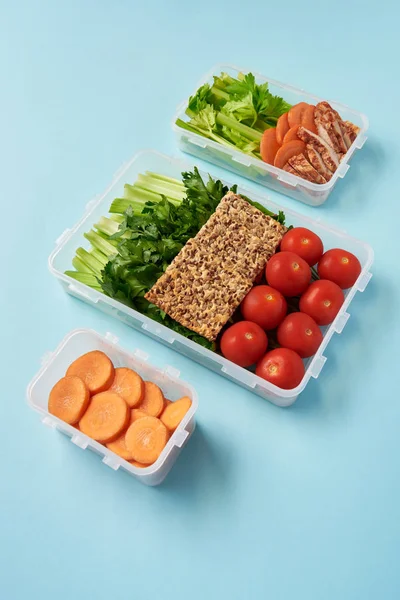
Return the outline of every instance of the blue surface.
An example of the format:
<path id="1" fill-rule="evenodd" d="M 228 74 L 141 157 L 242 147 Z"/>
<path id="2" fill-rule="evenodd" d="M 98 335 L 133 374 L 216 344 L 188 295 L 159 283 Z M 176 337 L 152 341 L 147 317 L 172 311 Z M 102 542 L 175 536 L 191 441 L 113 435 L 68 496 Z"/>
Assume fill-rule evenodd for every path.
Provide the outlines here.
<path id="1" fill-rule="evenodd" d="M 1 373 L 0 432 L 3 453 L 0 462 L 0 595 L 2 599 L 114 600 L 247 599 L 300 600 L 399 599 L 399 551 L 400 535 L 399 370 L 395 359 L 400 331 L 399 308 L 399 154 L 398 4 L 382 11 L 380 3 L 330 3 L 287 1 L 283 4 L 230 2 L 96 1 L 48 2 L 0 2 L 1 133 L 0 156 L 2 191 Z M 215 62 L 233 62 L 358 109 L 370 116 L 370 138 L 325 206 L 314 210 L 282 196 L 282 204 L 323 219 L 370 243 L 376 251 L 374 276 L 365 294 L 357 294 L 345 332 L 331 341 L 324 370 L 291 409 L 280 410 L 65 294 L 47 270 L 47 258 L 58 235 L 80 217 L 86 201 L 103 190 L 120 164 L 143 146 L 176 154 L 170 123 L 176 106 Z M 159 488 L 145 488 L 125 474 L 109 470 L 93 453 L 81 451 L 62 436 L 45 428 L 25 403 L 25 387 L 38 368 L 40 357 L 76 326 L 116 332 L 125 348 L 142 347 L 157 365 L 177 365 L 184 378 L 196 385 L 200 398 L 199 427 L 165 483 Z"/>

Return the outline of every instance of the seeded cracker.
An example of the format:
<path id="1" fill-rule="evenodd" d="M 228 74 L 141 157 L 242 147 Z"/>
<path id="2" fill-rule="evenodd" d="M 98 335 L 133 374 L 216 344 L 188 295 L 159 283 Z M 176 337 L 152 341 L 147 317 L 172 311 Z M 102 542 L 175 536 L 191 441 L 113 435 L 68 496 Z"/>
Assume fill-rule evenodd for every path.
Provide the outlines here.
<path id="1" fill-rule="evenodd" d="M 255 279 L 275 251 L 287 229 L 270 217 L 265 215 L 239 196 L 229 192 L 221 201 L 216 211 L 193 239 L 189 240 L 153 287 L 145 296 L 147 300 L 161 308 L 172 318 L 184 326 L 212 341 L 216 339 L 221 330 L 251 288 Z"/>

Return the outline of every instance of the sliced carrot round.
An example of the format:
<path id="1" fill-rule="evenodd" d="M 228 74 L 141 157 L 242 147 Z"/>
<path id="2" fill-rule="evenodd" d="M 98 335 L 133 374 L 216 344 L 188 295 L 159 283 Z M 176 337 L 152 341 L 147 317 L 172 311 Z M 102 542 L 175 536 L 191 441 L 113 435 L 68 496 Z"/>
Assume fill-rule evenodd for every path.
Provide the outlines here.
<path id="1" fill-rule="evenodd" d="M 291 107 L 288 113 L 288 119 L 289 127 L 291 128 L 295 126 L 296 125 L 300 125 L 301 123 L 302 116 L 306 108 L 310 105 L 307 104 L 309 103 L 301 102 Z"/>
<path id="2" fill-rule="evenodd" d="M 189 397 L 185 396 L 167 406 L 164 410 L 160 418 L 169 431 L 174 431 L 190 408 L 192 403 Z"/>
<path id="3" fill-rule="evenodd" d="M 48 402 L 48 409 L 51 414 L 61 419 L 69 424 L 74 425 L 79 421 L 84 414 L 89 404 L 90 398 L 90 393 L 88 388 L 82 379 L 76 376 L 65 376 L 58 381 L 51 390 Z"/>
<path id="4" fill-rule="evenodd" d="M 286 143 L 280 148 L 275 157 L 274 166 L 282 169 L 288 161 L 288 159 L 301 153 L 305 151 L 305 143 L 299 140 L 297 141 L 291 141 Z"/>
<path id="5" fill-rule="evenodd" d="M 145 381 L 145 391 L 142 403 L 139 406 L 140 409 L 149 415 L 154 417 L 158 417 L 161 413 L 164 407 L 164 398 L 163 393 L 159 387 L 155 384 L 149 381 Z"/>
<path id="6" fill-rule="evenodd" d="M 128 461 L 134 466 L 140 468 L 145 468 L 150 465 L 148 465 L 142 464 L 136 461 L 132 460 Z"/>
<path id="7" fill-rule="evenodd" d="M 288 113 L 284 113 L 278 120 L 277 122 L 276 131 L 276 137 L 278 144 L 282 145 L 284 137 L 288 131 L 289 130 Z"/>
<path id="8" fill-rule="evenodd" d="M 85 434 L 97 441 L 103 443 L 107 443 L 116 440 L 121 434 L 127 426 L 130 420 L 130 411 L 124 399 L 113 391 L 106 391 L 93 396 L 88 408 L 79 423 L 80 430 Z"/>
<path id="9" fill-rule="evenodd" d="M 118 438 L 111 442 L 107 443 L 107 448 L 114 452 L 126 460 L 131 461 L 132 457 L 126 446 L 125 439 L 126 430 L 125 429 Z M 130 422 L 128 426 L 138 419 L 149 416 L 147 414 L 139 409 L 131 409 L 130 414 Z"/>
<path id="10" fill-rule="evenodd" d="M 290 141 L 294 141 L 299 140 L 299 138 L 297 134 L 299 125 L 295 125 L 295 126 L 289 129 L 284 138 L 283 143 L 284 144 Z"/>
<path id="11" fill-rule="evenodd" d="M 149 416 L 148 415 L 147 413 L 139 409 L 132 409 L 131 412 L 131 423 L 132 423 L 136 420 L 145 417 Z"/>
<path id="12" fill-rule="evenodd" d="M 115 453 L 123 459 L 128 461 L 132 459 L 132 455 L 128 450 L 126 446 L 125 439 L 125 432 L 123 432 L 115 441 L 107 443 L 106 445 L 108 449 Z"/>
<path id="13" fill-rule="evenodd" d="M 260 144 L 260 153 L 263 161 L 272 165 L 273 165 L 275 156 L 280 146 L 277 141 L 276 136 L 276 128 L 265 129 Z"/>
<path id="14" fill-rule="evenodd" d="M 130 426 L 126 434 L 125 439 L 126 446 L 133 456 L 133 460 L 145 465 L 148 465 L 156 461 L 166 444 L 168 439 L 168 434 L 167 429 L 163 423 L 156 417 L 149 416 L 137 420 Z"/>
<path id="15" fill-rule="evenodd" d="M 110 359 L 102 352 L 97 350 L 86 353 L 74 361 L 67 370 L 66 375 L 74 375 L 80 377 L 88 387 L 91 394 L 95 394 L 107 390 L 110 386 L 114 378 L 114 367 Z"/>
<path id="16" fill-rule="evenodd" d="M 143 400 L 145 387 L 144 382 L 138 373 L 128 368 L 123 367 L 115 369 L 115 375 L 110 390 L 114 391 L 120 395 L 127 403 L 132 409 L 139 404 Z"/>
<path id="17" fill-rule="evenodd" d="M 309 105 L 304 111 L 302 114 L 301 120 L 301 124 L 303 127 L 316 134 L 317 132 L 317 128 L 315 124 L 314 116 L 314 112 L 315 106 L 313 105 Z"/>

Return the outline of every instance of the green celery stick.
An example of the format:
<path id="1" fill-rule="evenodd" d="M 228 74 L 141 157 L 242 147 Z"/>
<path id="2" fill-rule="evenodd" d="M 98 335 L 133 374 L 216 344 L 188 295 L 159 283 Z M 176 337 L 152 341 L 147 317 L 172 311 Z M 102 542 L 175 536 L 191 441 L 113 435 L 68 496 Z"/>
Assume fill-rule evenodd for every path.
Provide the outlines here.
<path id="1" fill-rule="evenodd" d="M 89 273 L 77 271 L 68 270 L 64 272 L 68 276 L 84 284 L 89 286 L 94 289 L 101 292 L 103 290 L 99 284 L 98 280 L 95 275 Z"/>
<path id="2" fill-rule="evenodd" d="M 149 177 L 145 175 L 139 175 L 136 182 L 135 181 L 134 187 L 159 193 L 171 198 L 181 201 L 185 196 L 185 189 L 181 186 L 177 187 L 176 185 Z"/>
<path id="3" fill-rule="evenodd" d="M 100 262 L 88 252 L 83 248 L 81 247 L 77 249 L 76 254 L 81 260 L 96 276 L 100 277 L 102 271 L 105 265 Z"/>
<path id="4" fill-rule="evenodd" d="M 106 258 L 116 255 L 117 253 L 115 246 L 101 236 L 93 230 L 89 232 L 84 234 L 84 237 L 97 249 L 104 254 Z"/>
<path id="5" fill-rule="evenodd" d="M 146 175 L 158 180 L 164 181 L 175 185 L 179 187 L 184 188 L 184 185 L 181 180 L 180 180 L 165 176 L 164 175 L 149 171 L 146 171 L 145 174 Z"/>
<path id="6" fill-rule="evenodd" d="M 72 264 L 76 270 L 85 273 L 92 273 L 91 269 L 88 267 L 86 265 L 79 257 L 75 256 L 72 261 Z"/>

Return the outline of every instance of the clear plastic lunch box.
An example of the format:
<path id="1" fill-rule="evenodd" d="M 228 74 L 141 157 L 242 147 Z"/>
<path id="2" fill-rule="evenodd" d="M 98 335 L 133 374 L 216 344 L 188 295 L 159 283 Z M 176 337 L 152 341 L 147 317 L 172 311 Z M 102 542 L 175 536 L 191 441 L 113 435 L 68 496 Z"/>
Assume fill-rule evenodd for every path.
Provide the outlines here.
<path id="1" fill-rule="evenodd" d="M 329 326 L 323 328 L 324 339 L 316 354 L 305 362 L 306 372 L 300 384 L 292 390 L 283 390 L 260 378 L 253 373 L 238 366 L 218 354 L 207 349 L 145 316 L 129 307 L 65 275 L 64 271 L 70 269 L 76 249 L 86 243 L 83 235 L 103 216 L 107 214 L 113 198 L 123 195 L 124 184 L 134 182 L 139 174 L 149 170 L 174 178 L 180 178 L 182 171 L 193 170 L 193 165 L 161 154 L 155 151 L 146 150 L 139 153 L 129 162 L 122 167 L 106 191 L 99 197 L 89 202 L 82 218 L 72 229 L 66 229 L 56 242 L 56 246 L 49 258 L 49 266 L 51 273 L 57 277 L 66 291 L 157 340 L 258 395 L 280 406 L 290 406 L 305 388 L 311 377 L 317 378 L 326 360 L 324 353 L 333 333 L 341 333 L 349 317 L 349 306 L 357 291 L 363 292 L 371 277 L 370 268 L 373 261 L 373 251 L 369 245 L 318 221 L 313 220 L 291 210 L 284 208 L 287 225 L 308 227 L 322 238 L 326 250 L 337 247 L 343 248 L 355 254 L 360 261 L 362 268 L 360 275 L 354 286 L 345 292 L 345 301 L 333 323 Z M 265 196 L 244 187 L 238 187 L 238 191 L 276 212 L 283 208 Z M 230 188 L 235 182 L 225 182 Z M 208 176 L 204 171 L 200 171 L 203 177 Z"/>
<path id="2" fill-rule="evenodd" d="M 72 442 L 83 450 L 91 449 L 102 457 L 103 463 L 115 470 L 122 468 L 143 483 L 150 486 L 158 485 L 164 480 L 195 428 L 195 415 L 198 405 L 198 397 L 193 387 L 179 379 L 180 372 L 170 365 L 161 370 L 151 365 L 148 355 L 139 349 L 129 352 L 117 345 L 118 338 L 108 332 L 104 337 L 94 331 L 83 329 L 70 332 L 54 352 L 49 352 L 42 358 L 42 367 L 27 388 L 27 397 L 29 405 L 42 416 L 43 423 L 69 436 Z M 156 462 L 145 468 L 138 468 L 132 465 L 104 446 L 48 412 L 48 399 L 51 389 L 60 378 L 64 376 L 69 365 L 81 355 L 92 350 L 100 350 L 107 354 L 116 367 L 129 367 L 139 373 L 144 380 L 149 380 L 157 384 L 162 390 L 167 399 L 176 400 L 183 396 L 188 396 L 193 403 L 191 407 L 173 434 Z"/>
<path id="3" fill-rule="evenodd" d="M 369 125 L 367 117 L 361 113 L 337 102 L 328 100 L 332 106 L 336 109 L 344 120 L 349 120 L 360 128 L 359 134 L 343 158 L 337 170 L 333 175 L 330 181 L 324 184 L 312 183 L 266 163 L 259 159 L 253 158 L 238 150 L 223 145 L 192 132 L 185 130 L 175 124 L 176 119 L 188 120 L 185 113 L 190 95 L 194 95 L 198 88 L 204 84 L 212 84 L 213 76 L 225 72 L 236 78 L 240 72 L 247 73 L 251 69 L 240 69 L 231 65 L 219 64 L 203 77 L 191 94 L 178 106 L 173 122 L 173 129 L 176 135 L 179 148 L 183 151 L 236 173 L 255 182 L 313 206 L 319 206 L 325 202 L 339 180 L 343 178 L 350 167 L 349 162 L 355 151 L 363 146 L 367 138 L 366 133 Z M 281 96 L 289 103 L 293 105 L 300 102 L 314 104 L 327 99 L 318 97 L 299 89 L 268 78 L 252 71 L 258 83 L 268 83 L 271 93 Z"/>

